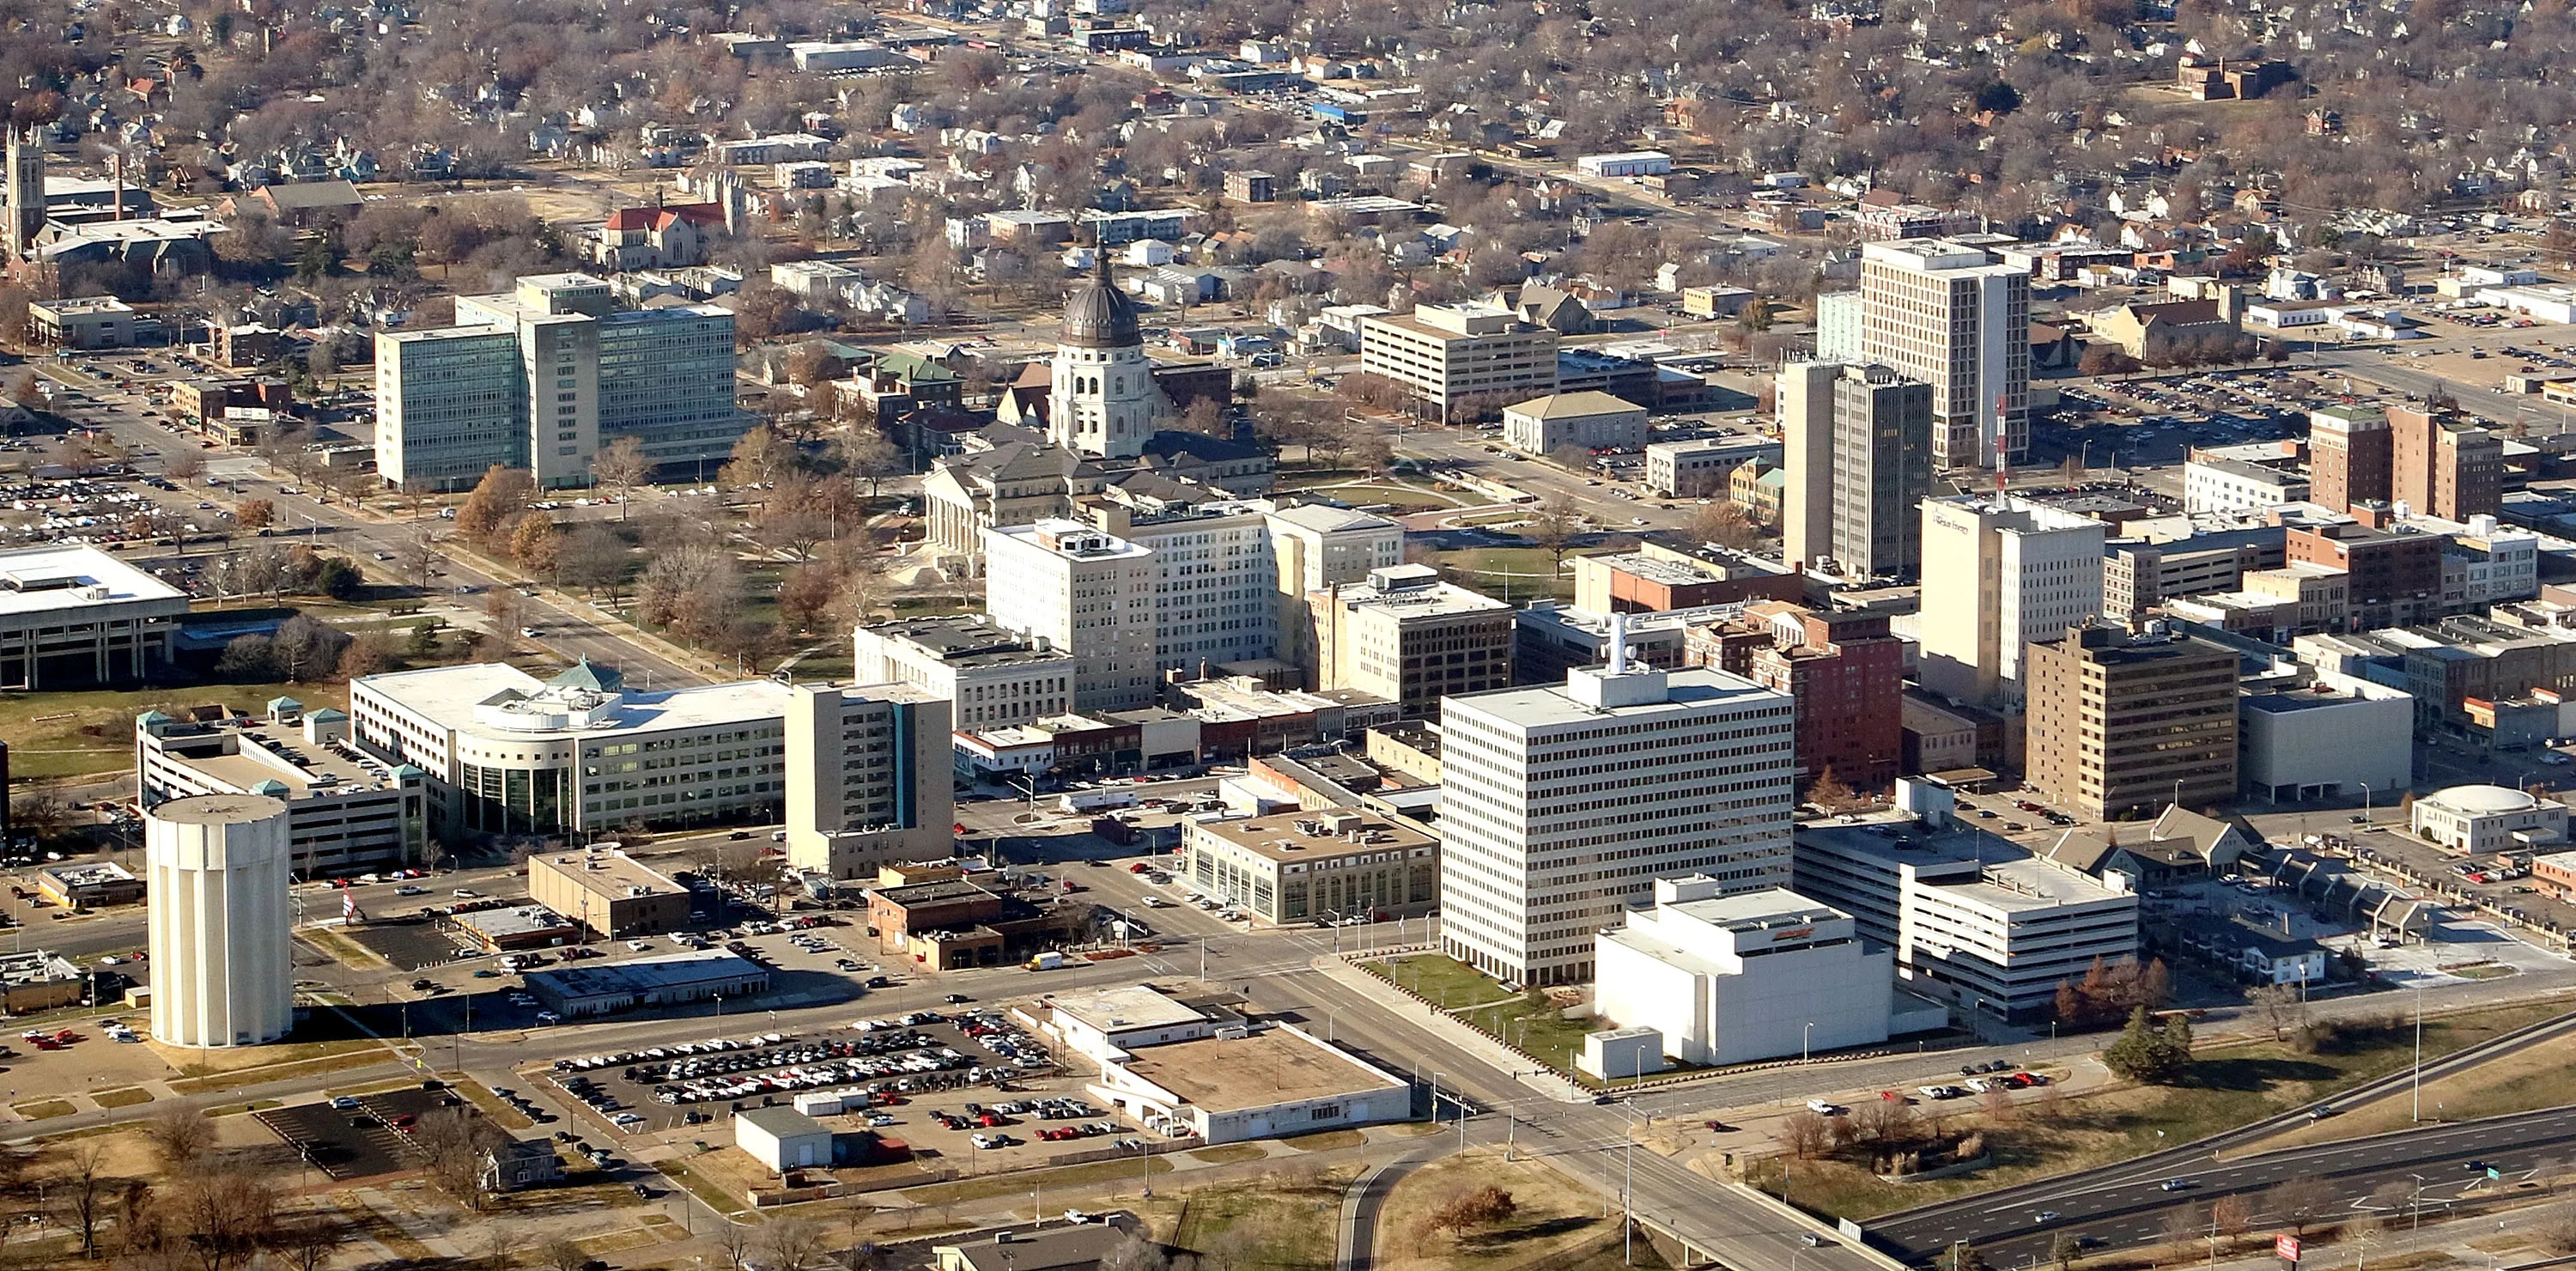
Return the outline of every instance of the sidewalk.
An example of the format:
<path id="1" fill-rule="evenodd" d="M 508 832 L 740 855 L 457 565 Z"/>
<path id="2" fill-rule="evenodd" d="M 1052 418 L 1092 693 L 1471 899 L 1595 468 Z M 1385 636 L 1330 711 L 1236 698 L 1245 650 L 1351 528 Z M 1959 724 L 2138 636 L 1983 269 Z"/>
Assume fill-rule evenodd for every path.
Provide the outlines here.
<path id="1" fill-rule="evenodd" d="M 1537 1062 L 1466 1026 L 1434 1006 L 1416 1001 L 1386 981 L 1350 964 L 1345 957 L 1327 954 L 1314 957 L 1309 964 L 1325 977 L 1399 1015 L 1423 1010 L 1427 1024 L 1445 1040 L 1552 1100 L 1569 1103 L 1588 1101 L 1591 1096 L 1572 1081 L 1536 1066 Z M 1369 956 L 1381 956 L 1389 950 L 1371 950 Z"/>

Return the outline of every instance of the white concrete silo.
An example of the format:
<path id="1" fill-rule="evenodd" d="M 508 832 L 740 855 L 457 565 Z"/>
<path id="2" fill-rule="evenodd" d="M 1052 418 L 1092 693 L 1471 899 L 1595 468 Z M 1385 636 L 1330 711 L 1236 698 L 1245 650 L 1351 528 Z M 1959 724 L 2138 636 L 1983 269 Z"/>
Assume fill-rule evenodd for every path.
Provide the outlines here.
<path id="1" fill-rule="evenodd" d="M 145 837 L 153 1034 L 165 1044 L 201 1047 L 252 1045 L 279 1040 L 291 1027 L 293 996 L 289 902 L 290 835 L 288 807 L 282 800 L 265 795 L 225 794 L 188 797 L 162 803 L 147 813 Z"/>

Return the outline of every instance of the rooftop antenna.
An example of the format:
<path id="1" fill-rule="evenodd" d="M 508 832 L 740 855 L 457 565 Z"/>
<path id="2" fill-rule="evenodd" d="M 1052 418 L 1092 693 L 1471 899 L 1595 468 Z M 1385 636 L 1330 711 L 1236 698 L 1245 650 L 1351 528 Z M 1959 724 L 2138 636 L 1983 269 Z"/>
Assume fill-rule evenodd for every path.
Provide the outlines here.
<path id="1" fill-rule="evenodd" d="M 1627 614 L 1623 611 L 1614 611 L 1610 616 L 1607 673 L 1612 676 L 1627 674 Z"/>

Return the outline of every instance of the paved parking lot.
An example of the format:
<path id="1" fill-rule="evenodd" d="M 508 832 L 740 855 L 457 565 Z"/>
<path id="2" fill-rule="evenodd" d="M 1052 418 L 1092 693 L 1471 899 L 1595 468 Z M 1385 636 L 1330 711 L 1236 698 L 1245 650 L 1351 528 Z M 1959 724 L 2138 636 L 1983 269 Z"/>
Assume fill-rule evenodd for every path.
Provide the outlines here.
<path id="1" fill-rule="evenodd" d="M 1027 1036 L 998 1011 L 970 1009 L 851 1021 L 853 1027 L 801 1034 L 770 1032 L 712 1036 L 704 1041 L 630 1052 L 595 1053 L 558 1060 L 539 1075 L 604 1120 L 626 1117 L 620 1133 L 645 1133 L 724 1116 L 742 1108 L 787 1103 L 798 1093 L 862 1088 L 901 1098 L 1020 1084 L 1052 1069 L 1052 1057 L 1041 1042 Z"/>
<path id="2" fill-rule="evenodd" d="M 262 1111 L 258 1118 L 308 1162 L 337 1182 L 414 1169 L 420 1158 L 403 1133 L 422 1117 L 447 1108 L 461 1108 L 468 1116 L 480 1118 L 481 1112 L 450 1090 L 412 1087 L 360 1096 L 342 1096 L 336 1101 L 324 1101 Z"/>

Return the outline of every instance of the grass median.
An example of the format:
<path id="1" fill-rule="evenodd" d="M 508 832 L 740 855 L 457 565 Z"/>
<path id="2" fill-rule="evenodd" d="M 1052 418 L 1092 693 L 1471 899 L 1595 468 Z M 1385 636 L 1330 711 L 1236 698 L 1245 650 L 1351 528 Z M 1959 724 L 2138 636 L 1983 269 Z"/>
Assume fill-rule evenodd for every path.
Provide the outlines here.
<path id="1" fill-rule="evenodd" d="M 2228 1042 L 2200 1048 L 2186 1083 L 2172 1086 L 2116 1085 L 2077 1097 L 2025 1092 L 1998 1115 L 1929 1102 L 1914 1109 L 1924 1128 L 1982 1133 L 1994 1165 L 1969 1176 L 1918 1182 L 1889 1182 L 1875 1172 L 1882 1158 L 1907 1145 L 1856 1143 L 1818 1158 L 1791 1161 L 1785 1152 L 1756 1161 L 1745 1180 L 1778 1196 L 1786 1173 L 1789 1199 L 1806 1209 L 1833 1217 L 1861 1219 L 2133 1158 L 2258 1121 L 2406 1068 L 2415 1054 L 2412 1020 L 2392 1015 L 2376 1021 L 2353 1022 L 2315 1047 L 2288 1041 Z M 2532 1004 L 2466 1012 L 2424 1021 L 2423 1056 L 2429 1061 L 2565 1012 L 2562 1004 Z"/>

